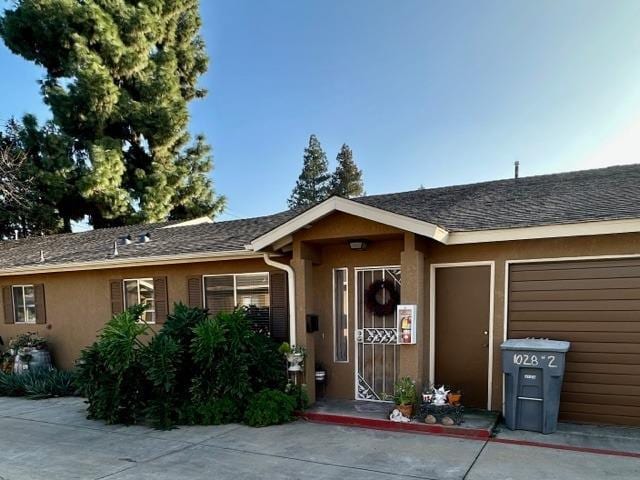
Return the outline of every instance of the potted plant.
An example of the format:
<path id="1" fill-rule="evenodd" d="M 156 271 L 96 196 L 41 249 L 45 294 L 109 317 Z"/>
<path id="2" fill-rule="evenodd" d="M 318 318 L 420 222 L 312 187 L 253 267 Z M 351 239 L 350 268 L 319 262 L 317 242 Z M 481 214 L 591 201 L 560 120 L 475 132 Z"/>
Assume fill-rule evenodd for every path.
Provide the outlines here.
<path id="1" fill-rule="evenodd" d="M 306 353 L 304 347 L 297 345 L 291 347 L 287 342 L 283 342 L 279 348 L 280 352 L 284 354 L 289 364 L 288 370 L 293 372 L 297 372 L 302 370 L 302 364 Z"/>
<path id="2" fill-rule="evenodd" d="M 13 368 L 13 372 L 18 374 L 30 369 L 48 369 L 52 368 L 51 358 L 46 339 L 38 335 L 34 332 L 28 332 L 23 334 L 20 334 L 10 341 L 10 351 L 14 358 Z"/>
<path id="3" fill-rule="evenodd" d="M 449 392 L 448 397 L 448 401 L 451 406 L 459 406 L 461 402 L 462 395 L 462 391 L 458 389 L 454 393 L 453 389 Z"/>
<path id="4" fill-rule="evenodd" d="M 397 409 L 406 417 L 411 417 L 413 413 L 413 409 L 417 399 L 417 395 L 415 382 L 408 377 L 402 377 L 395 385 L 393 399 Z"/>

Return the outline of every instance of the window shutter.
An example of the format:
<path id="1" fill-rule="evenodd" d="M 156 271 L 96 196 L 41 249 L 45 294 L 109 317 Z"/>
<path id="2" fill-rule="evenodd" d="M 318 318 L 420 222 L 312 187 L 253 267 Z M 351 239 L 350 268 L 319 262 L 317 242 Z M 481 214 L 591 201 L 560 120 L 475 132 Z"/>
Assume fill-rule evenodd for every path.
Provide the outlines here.
<path id="1" fill-rule="evenodd" d="M 282 341 L 287 341 L 289 336 L 289 322 L 287 274 L 281 271 L 279 272 L 272 272 L 270 275 L 270 311 L 271 335 L 274 339 Z"/>
<path id="2" fill-rule="evenodd" d="M 166 276 L 153 278 L 154 288 L 155 319 L 155 323 L 164 323 L 169 312 L 168 299 L 168 285 Z"/>
<path id="3" fill-rule="evenodd" d="M 124 308 L 123 297 L 123 293 L 122 280 L 118 279 L 116 280 L 110 280 L 110 287 L 111 305 L 112 315 L 117 315 L 123 312 Z"/>
<path id="4" fill-rule="evenodd" d="M 12 291 L 11 286 L 6 286 L 8 287 L 3 287 L 3 296 L 4 318 L 4 324 L 11 324 L 15 323 L 14 317 L 13 304 Z"/>
<path id="5" fill-rule="evenodd" d="M 34 292 L 36 315 L 36 324 L 46 324 L 46 310 L 45 297 L 44 284 L 34 284 Z"/>
<path id="6" fill-rule="evenodd" d="M 187 278 L 188 302 L 189 307 L 203 308 L 202 301 L 203 296 L 202 293 L 202 276 L 191 276 Z"/>

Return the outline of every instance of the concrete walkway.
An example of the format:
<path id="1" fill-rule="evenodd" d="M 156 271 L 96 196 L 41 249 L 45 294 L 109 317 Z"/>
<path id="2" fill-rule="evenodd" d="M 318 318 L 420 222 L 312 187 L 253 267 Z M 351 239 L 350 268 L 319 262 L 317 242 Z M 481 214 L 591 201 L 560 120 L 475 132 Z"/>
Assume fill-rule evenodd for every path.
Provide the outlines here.
<path id="1" fill-rule="evenodd" d="M 309 423 L 301 421 L 282 426 L 254 429 L 239 425 L 211 427 L 186 427 L 164 432 L 142 427 L 109 426 L 85 418 L 83 400 L 74 398 L 33 401 L 0 397 L 0 478 L 4 480 L 57 479 L 110 480 L 217 479 L 369 479 L 373 480 L 410 478 L 435 479 L 628 479 L 640 479 L 640 459 L 601 455 L 439 436 L 389 432 Z"/>

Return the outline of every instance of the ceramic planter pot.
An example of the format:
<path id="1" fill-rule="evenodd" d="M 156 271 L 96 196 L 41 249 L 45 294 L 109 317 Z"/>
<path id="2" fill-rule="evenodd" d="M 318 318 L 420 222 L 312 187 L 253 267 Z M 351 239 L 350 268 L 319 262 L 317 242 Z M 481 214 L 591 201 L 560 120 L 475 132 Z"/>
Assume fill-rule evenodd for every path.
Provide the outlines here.
<path id="1" fill-rule="evenodd" d="M 305 356 L 301 353 L 289 353 L 291 354 L 287 354 L 287 359 L 290 365 L 289 364 L 288 370 L 297 372 L 302 370 L 301 364 Z"/>
<path id="2" fill-rule="evenodd" d="M 458 393 L 449 393 L 448 396 L 448 400 L 450 405 L 454 406 L 458 406 L 461 402 L 462 394 Z"/>
<path id="3" fill-rule="evenodd" d="M 406 417 L 410 418 L 412 415 L 414 406 L 410 404 L 406 405 L 396 405 L 396 408 Z"/>

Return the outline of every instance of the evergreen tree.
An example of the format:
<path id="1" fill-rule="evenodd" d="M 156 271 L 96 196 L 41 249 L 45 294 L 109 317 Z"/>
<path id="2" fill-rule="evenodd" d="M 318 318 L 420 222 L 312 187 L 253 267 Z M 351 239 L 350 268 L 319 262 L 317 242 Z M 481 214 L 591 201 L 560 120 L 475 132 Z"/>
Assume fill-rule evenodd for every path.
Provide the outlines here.
<path id="1" fill-rule="evenodd" d="M 208 174 L 212 167 L 210 150 L 201 136 L 190 146 L 188 102 L 207 93 L 197 86 L 197 80 L 206 70 L 208 61 L 199 31 L 201 23 L 197 0 L 112 0 L 18 0 L 0 19 L 0 34 L 11 51 L 45 68 L 46 74 L 41 83 L 43 97 L 53 113 L 53 121 L 65 138 L 73 139 L 73 151 L 70 157 L 77 163 L 70 170 L 82 173 L 75 184 L 92 225 L 96 228 L 138 222 L 148 222 L 217 214 L 224 206 L 224 197 L 215 197 Z"/>
<path id="2" fill-rule="evenodd" d="M 357 166 L 353 159 L 353 154 L 348 145 L 343 144 L 336 158 L 337 164 L 335 171 L 332 176 L 331 183 L 331 194 L 346 198 L 356 197 L 363 195 L 364 187 L 362 177 L 362 171 Z"/>
<path id="3" fill-rule="evenodd" d="M 76 185 L 84 170 L 82 162 L 74 160 L 72 155 L 73 143 L 70 138 L 60 133 L 58 128 L 50 121 L 40 127 L 33 115 L 26 115 L 21 123 L 14 120 L 9 121 L 4 132 L 0 132 L 0 145 L 14 156 L 24 159 L 15 174 L 16 180 L 24 189 L 20 198 L 3 197 L 0 203 L 0 234 L 11 237 L 16 229 L 21 236 L 55 233 L 71 230 L 71 221 L 83 218 L 83 200 Z"/>
<path id="4" fill-rule="evenodd" d="M 312 134 L 310 137 L 308 146 L 305 148 L 303 160 L 303 168 L 290 197 L 288 201 L 289 208 L 296 208 L 309 206 L 324 200 L 329 196 L 331 176 L 328 171 L 328 164 L 326 156 L 316 136 Z"/>

